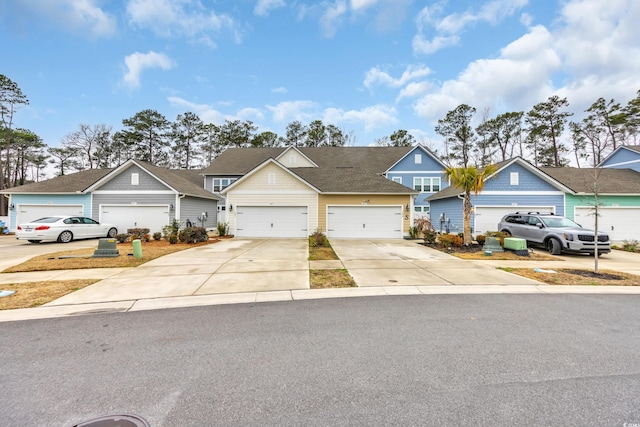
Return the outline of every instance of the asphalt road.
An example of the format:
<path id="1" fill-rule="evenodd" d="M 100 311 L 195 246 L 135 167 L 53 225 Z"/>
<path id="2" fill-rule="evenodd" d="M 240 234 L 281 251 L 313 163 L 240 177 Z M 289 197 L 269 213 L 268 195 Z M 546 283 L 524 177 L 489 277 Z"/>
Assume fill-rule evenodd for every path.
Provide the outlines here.
<path id="1" fill-rule="evenodd" d="M 309 426 L 358 425 L 499 426 L 503 425 L 640 426 L 640 295 L 443 295 L 337 299 L 204 307 L 142 312 L 101 314 L 81 317 L 0 323 L 0 425 L 67 426 L 104 414 L 133 413 L 145 417 L 152 426 L 275 425 Z"/>

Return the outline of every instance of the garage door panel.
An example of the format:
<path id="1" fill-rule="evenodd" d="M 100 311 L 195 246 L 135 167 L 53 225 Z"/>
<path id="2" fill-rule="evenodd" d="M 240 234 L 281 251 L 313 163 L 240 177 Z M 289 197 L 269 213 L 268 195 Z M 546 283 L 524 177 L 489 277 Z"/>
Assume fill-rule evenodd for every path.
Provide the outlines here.
<path id="1" fill-rule="evenodd" d="M 239 237 L 266 237 L 289 238 L 304 238 L 308 236 L 308 210 L 306 206 L 238 206 L 236 209 L 236 229 L 235 234 Z"/>
<path id="2" fill-rule="evenodd" d="M 84 216 L 84 210 L 83 205 L 56 205 L 54 204 L 38 205 L 19 204 L 16 215 L 16 223 L 20 224 L 32 221 L 44 217 L 56 215 L 65 215 Z"/>
<path id="3" fill-rule="evenodd" d="M 640 208 L 630 207 L 631 208 L 619 207 L 600 207 L 598 210 L 598 231 L 609 234 L 610 240 L 620 242 L 626 240 L 640 240 Z M 576 207 L 574 210 L 574 220 L 585 228 L 595 229 L 595 220 L 594 209 L 591 207 Z"/>
<path id="4" fill-rule="evenodd" d="M 516 212 L 555 212 L 555 206 L 475 206 L 474 226 L 473 229 L 475 233 L 480 234 L 489 231 L 498 231 L 498 224 L 505 215 Z"/>
<path id="5" fill-rule="evenodd" d="M 100 209 L 100 221 L 103 222 L 113 224 L 117 227 L 119 233 L 126 233 L 126 230 L 132 228 L 150 228 L 150 233 L 161 232 L 163 227 L 169 224 L 169 207 L 156 205 L 152 206 L 138 205 L 102 205 Z"/>
<path id="6" fill-rule="evenodd" d="M 402 207 L 396 206 L 329 206 L 327 209 L 327 236 L 331 238 L 402 238 L 403 233 L 402 228 L 403 222 Z"/>

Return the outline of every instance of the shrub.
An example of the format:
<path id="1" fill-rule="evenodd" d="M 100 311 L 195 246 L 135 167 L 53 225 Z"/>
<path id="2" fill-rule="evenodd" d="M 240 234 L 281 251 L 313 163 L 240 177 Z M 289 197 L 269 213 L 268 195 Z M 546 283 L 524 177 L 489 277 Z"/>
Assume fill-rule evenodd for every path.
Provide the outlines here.
<path id="1" fill-rule="evenodd" d="M 178 233 L 181 225 L 178 220 L 174 218 L 170 224 L 162 228 L 162 235 L 165 239 L 171 243 L 171 236 L 174 236 L 175 238 L 172 244 L 177 243 L 178 239 Z"/>
<path id="2" fill-rule="evenodd" d="M 157 241 L 161 240 L 162 238 L 162 233 L 160 232 L 154 232 L 153 235 L 153 239 Z"/>
<path id="3" fill-rule="evenodd" d="M 331 247 L 327 238 L 321 231 L 315 229 L 314 233 L 309 236 L 309 246 L 312 247 Z"/>
<path id="4" fill-rule="evenodd" d="M 130 234 L 120 233 L 122 234 L 117 234 L 115 237 L 118 243 L 124 243 L 128 241 L 130 236 L 128 235 Z"/>
<path id="5" fill-rule="evenodd" d="M 632 252 L 637 252 L 639 248 L 638 249 L 639 242 L 636 240 L 623 240 L 622 250 Z"/>
<path id="6" fill-rule="evenodd" d="M 414 225 L 414 226 L 409 227 L 409 229 L 408 231 L 410 239 L 417 239 L 419 234 L 419 232 L 418 227 Z"/>
<path id="7" fill-rule="evenodd" d="M 171 244 L 176 244 L 178 241 L 178 236 L 175 234 L 170 234 L 168 237 L 168 242 Z"/>
<path id="8" fill-rule="evenodd" d="M 177 236 L 178 240 L 183 243 L 194 243 L 207 241 L 209 238 L 206 229 L 203 227 L 187 227 L 178 232 Z"/>
<path id="9" fill-rule="evenodd" d="M 131 229 L 127 229 L 127 233 L 129 236 L 131 241 L 132 240 L 139 239 L 144 242 L 148 241 L 148 238 L 149 228 L 133 228 Z"/>
<path id="10" fill-rule="evenodd" d="M 477 235 L 475 239 L 478 243 L 480 245 L 484 245 L 484 244 L 486 240 L 486 236 L 481 234 L 479 235 Z"/>
<path id="11" fill-rule="evenodd" d="M 443 234 L 439 236 L 438 241 L 439 245 L 446 248 L 451 247 L 461 247 L 463 243 L 463 238 L 457 235 L 449 234 Z"/>
<path id="12" fill-rule="evenodd" d="M 436 243 L 437 233 L 429 220 L 425 218 L 419 218 L 414 221 L 416 229 L 417 227 L 418 233 L 422 234 L 425 243 L 430 244 Z"/>
<path id="13" fill-rule="evenodd" d="M 222 237 L 225 236 L 227 236 L 229 228 L 228 223 L 217 222 L 217 227 L 218 235 Z"/>

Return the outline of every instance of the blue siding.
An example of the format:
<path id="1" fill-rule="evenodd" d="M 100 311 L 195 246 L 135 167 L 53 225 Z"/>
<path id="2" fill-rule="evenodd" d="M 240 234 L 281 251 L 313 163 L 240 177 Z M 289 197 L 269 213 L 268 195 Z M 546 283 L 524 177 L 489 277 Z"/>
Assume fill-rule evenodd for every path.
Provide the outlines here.
<path id="1" fill-rule="evenodd" d="M 558 189 L 538 175 L 534 173 L 517 163 L 513 163 L 504 169 L 499 171 L 495 177 L 485 182 L 484 191 L 558 191 Z M 518 173 L 518 185 L 510 185 L 511 173 Z"/>
<path id="2" fill-rule="evenodd" d="M 440 177 L 440 190 L 444 189 L 449 184 L 444 179 L 444 168 L 429 152 L 422 147 L 418 146 L 412 150 L 401 160 L 388 171 L 387 176 L 391 181 L 394 178 L 402 178 L 402 185 L 414 189 L 414 177 L 427 177 L 431 178 L 436 177 Z M 413 203 L 418 206 L 429 206 L 429 203 L 425 199 L 435 193 L 429 192 L 425 192 L 417 195 Z M 416 164 L 416 154 L 421 155 L 421 163 Z"/>
<path id="3" fill-rule="evenodd" d="M 613 168 L 624 169 L 626 168 L 635 170 L 640 172 L 640 153 L 635 151 L 623 148 L 615 152 L 602 162 L 601 167 L 609 168 Z M 634 163 L 627 163 L 632 161 Z M 618 164 L 620 163 L 625 163 L 627 164 Z"/>
<path id="4" fill-rule="evenodd" d="M 66 204 L 75 205 L 82 204 L 84 207 L 84 215 L 91 216 L 91 196 L 88 194 L 70 194 L 66 195 L 50 194 L 42 194 L 38 195 L 34 194 L 12 194 L 9 203 L 17 206 L 21 204 L 28 204 L 41 205 L 51 204 L 68 205 Z M 13 210 L 9 211 L 9 227 L 10 231 L 15 231 L 16 225 L 17 208 Z"/>
<path id="5" fill-rule="evenodd" d="M 513 207 L 514 212 L 518 210 L 518 206 L 555 206 L 555 213 L 559 215 L 564 215 L 565 208 L 564 205 L 564 194 L 550 195 L 486 195 L 480 194 L 477 196 L 472 195 L 472 206 L 508 206 Z"/>
<path id="6" fill-rule="evenodd" d="M 430 202 L 430 214 L 431 222 L 436 231 L 446 232 L 447 223 L 445 222 L 441 223 L 440 218 L 443 216 L 449 219 L 449 232 L 456 234 L 463 231 L 463 200 L 456 197 L 452 197 L 446 199 L 434 200 Z"/>

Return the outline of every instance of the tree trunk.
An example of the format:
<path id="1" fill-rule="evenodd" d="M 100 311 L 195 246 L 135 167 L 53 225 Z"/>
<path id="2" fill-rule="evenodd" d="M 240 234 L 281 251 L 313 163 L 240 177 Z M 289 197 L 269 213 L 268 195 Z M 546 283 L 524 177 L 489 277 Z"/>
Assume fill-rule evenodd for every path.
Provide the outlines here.
<path id="1" fill-rule="evenodd" d="M 463 243 L 466 245 L 470 245 L 472 241 L 471 234 L 471 230 L 470 219 L 472 206 L 471 201 L 471 192 L 465 192 L 463 204 Z"/>

